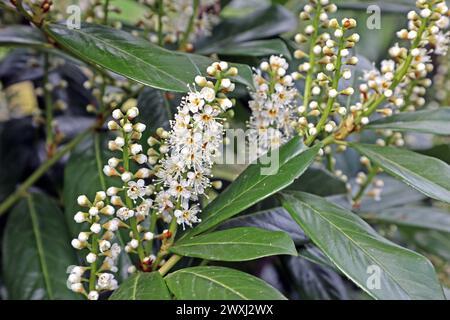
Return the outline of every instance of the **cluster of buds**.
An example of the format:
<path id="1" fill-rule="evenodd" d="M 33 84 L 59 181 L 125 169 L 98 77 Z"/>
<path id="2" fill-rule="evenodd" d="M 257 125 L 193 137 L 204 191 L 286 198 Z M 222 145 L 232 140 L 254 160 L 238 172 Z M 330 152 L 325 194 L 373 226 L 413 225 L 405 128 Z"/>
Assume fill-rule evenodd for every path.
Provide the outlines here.
<path id="1" fill-rule="evenodd" d="M 114 233 L 119 226 L 119 221 L 114 218 L 115 210 L 113 206 L 107 204 L 107 196 L 105 192 L 100 191 L 95 194 L 95 199 L 91 202 L 86 195 L 79 196 L 77 200 L 78 205 L 85 210 L 77 212 L 74 217 L 75 222 L 89 228 L 78 234 L 77 238 L 74 238 L 71 243 L 74 248 L 86 252 L 84 260 L 87 266 L 70 266 L 67 271 L 69 274 L 67 285 L 72 291 L 83 294 L 89 299 L 94 300 L 98 299 L 100 292 L 105 291 L 113 290 L 117 288 L 117 282 L 114 277 L 114 273 L 118 271 L 116 265 L 121 249 L 117 243 L 114 243 Z M 88 283 L 88 288 L 84 287 L 84 283 Z"/>
<path id="2" fill-rule="evenodd" d="M 146 6 L 149 10 L 144 13 L 144 18 L 138 21 L 137 26 L 142 28 L 148 32 L 150 41 L 155 43 L 159 42 L 158 31 L 162 30 L 164 38 L 162 42 L 172 44 L 177 43 L 189 28 L 190 23 L 192 23 L 192 31 L 188 36 L 187 40 L 191 43 L 200 35 L 206 36 L 209 35 L 214 25 L 218 24 L 220 4 L 217 0 L 200 0 L 198 8 L 194 8 L 192 0 L 165 0 L 161 1 L 149 0 L 139 0 L 139 2 Z M 163 5 L 163 10 L 159 10 L 159 5 Z"/>
<path id="3" fill-rule="evenodd" d="M 444 1 L 429 1 L 421 0 L 416 2 L 419 12 L 414 11 L 408 12 L 408 29 L 403 29 L 396 33 L 399 39 L 410 43 L 409 49 L 396 44 L 389 50 L 391 59 L 382 61 L 380 70 L 373 70 L 364 74 L 365 83 L 361 84 L 360 89 L 362 101 L 368 108 L 371 101 L 383 95 L 389 105 L 377 111 L 384 116 L 389 116 L 394 112 L 405 111 L 412 111 L 425 105 L 425 97 L 426 90 L 433 83 L 427 77 L 433 69 L 431 54 L 445 55 L 448 47 L 450 33 L 442 31 L 449 26 L 448 9 Z M 429 44 L 434 50 L 426 49 Z M 363 112 L 367 111 L 363 108 Z"/>
<path id="4" fill-rule="evenodd" d="M 154 192 L 154 187 L 145 183 L 153 175 L 153 171 L 148 168 L 149 162 L 149 157 L 144 153 L 143 146 L 139 143 L 146 128 L 144 124 L 134 120 L 139 114 L 139 110 L 136 106 L 124 104 L 121 109 L 116 109 L 112 112 L 113 120 L 108 122 L 108 128 L 113 131 L 117 131 L 118 135 L 114 140 L 109 141 L 108 148 L 114 152 L 120 152 L 122 156 L 119 158 L 113 157 L 108 160 L 108 164 L 104 166 L 103 173 L 108 176 L 119 177 L 122 185 L 119 187 L 109 187 L 106 193 L 111 199 L 111 204 L 117 208 L 116 215 L 123 225 L 130 229 L 130 239 L 124 248 L 127 253 L 137 253 L 141 262 L 148 259 L 144 252 L 144 241 L 153 241 L 153 235 L 141 224 L 149 216 L 153 203 L 151 197 Z"/>
<path id="5" fill-rule="evenodd" d="M 236 77 L 238 70 L 234 67 L 229 68 L 227 62 L 216 62 L 207 68 L 207 73 L 215 82 L 201 76 L 195 77 L 195 82 L 201 89 L 194 89 L 183 99 L 174 120 L 171 124 L 171 132 L 163 144 L 168 146 L 168 151 L 155 173 L 158 178 L 160 190 L 154 199 L 159 213 L 166 222 L 175 221 L 180 225 L 192 227 L 193 223 L 201 222 L 197 215 L 201 210 L 197 203 L 200 196 L 205 194 L 205 190 L 210 186 L 211 167 L 214 162 L 214 158 L 220 154 L 223 141 L 223 120 L 222 115 L 233 106 L 233 102 L 225 95 L 234 90 L 234 86 L 229 77 Z"/>
<path id="6" fill-rule="evenodd" d="M 358 58 L 351 55 L 351 50 L 361 38 L 357 33 L 348 34 L 350 30 L 355 28 L 357 24 L 355 20 L 346 18 L 340 22 L 335 18 L 330 19 L 328 13 L 336 12 L 336 6 L 326 1 L 310 1 L 300 14 L 300 19 L 313 22 L 305 27 L 304 33 L 300 33 L 295 36 L 295 40 L 299 45 L 305 42 L 309 44 L 309 55 L 300 49 L 295 51 L 294 56 L 302 61 L 298 68 L 299 72 L 294 75 L 294 80 L 305 79 L 305 88 L 303 96 L 303 102 L 298 109 L 299 116 L 296 130 L 305 137 L 314 137 L 323 131 L 330 133 L 334 131 L 337 126 L 334 120 L 328 118 L 334 113 L 340 116 L 346 115 L 347 110 L 339 104 L 338 96 L 349 96 L 354 94 L 354 89 L 350 86 L 341 89 L 342 83 L 348 83 L 352 77 L 351 66 L 358 64 Z M 320 117 L 319 121 L 313 121 Z"/>
<path id="7" fill-rule="evenodd" d="M 294 130 L 293 122 L 295 121 L 294 116 L 298 96 L 298 92 L 294 85 L 293 76 L 286 73 L 289 66 L 285 59 L 279 56 L 271 56 L 269 60 L 261 63 L 259 69 L 255 70 L 254 80 L 256 91 L 251 93 L 252 99 L 249 103 L 252 114 L 248 125 L 251 130 L 250 140 L 258 142 L 258 148 L 257 153 L 253 156 L 258 156 L 266 152 L 270 149 L 278 147 L 286 142 L 293 136 Z"/>
<path id="8" fill-rule="evenodd" d="M 144 124 L 136 121 L 140 111 L 135 104 L 124 103 L 112 112 L 112 119 L 108 123 L 108 129 L 116 133 L 116 137 L 108 142 L 109 151 L 120 153 L 120 157 L 112 156 L 102 170 L 107 177 L 116 177 L 118 182 L 103 191 L 98 191 L 92 203 L 85 195 L 78 197 L 78 204 L 87 210 L 78 212 L 74 218 L 77 223 L 89 225 L 89 230 L 81 232 L 76 239 L 72 239 L 72 246 L 79 250 L 88 250 L 85 260 L 85 266 L 71 266 L 68 270 L 69 276 L 68 285 L 72 290 L 83 294 L 89 299 L 98 299 L 100 292 L 117 289 L 117 282 L 112 274 L 117 271 L 116 262 L 121 250 L 120 246 L 113 242 L 115 233 L 121 228 L 129 231 L 129 238 L 124 247 L 124 251 L 138 256 L 140 270 L 148 272 L 164 263 L 162 259 L 166 251 L 154 256 L 153 251 L 153 240 L 162 240 L 161 248 L 165 248 L 167 243 L 173 240 L 178 225 L 191 226 L 201 220 L 196 216 L 200 211 L 197 201 L 212 184 L 209 179 L 215 156 L 219 154 L 221 149 L 223 129 L 223 115 L 234 103 L 225 95 L 233 91 L 235 86 L 229 78 L 236 76 L 238 71 L 234 66 L 230 68 L 226 62 L 217 62 L 208 67 L 207 72 L 212 81 L 205 77 L 197 76 L 195 82 L 201 89 L 192 90 L 184 97 L 168 132 L 160 128 L 147 141 L 150 147 L 146 154 L 139 143 L 146 128 Z M 167 223 L 171 223 L 170 228 L 165 230 L 160 234 L 154 234 L 157 218 L 161 218 Z M 134 272 L 138 269 L 131 265 L 127 272 Z"/>

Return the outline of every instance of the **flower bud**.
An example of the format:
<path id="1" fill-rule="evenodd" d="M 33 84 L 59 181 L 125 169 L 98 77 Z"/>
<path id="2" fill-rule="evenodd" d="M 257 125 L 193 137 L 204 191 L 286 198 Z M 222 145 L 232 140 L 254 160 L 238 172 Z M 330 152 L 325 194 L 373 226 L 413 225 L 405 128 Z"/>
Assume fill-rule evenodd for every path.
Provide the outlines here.
<path id="1" fill-rule="evenodd" d="M 76 223 L 82 223 L 86 221 L 87 221 L 87 214 L 82 212 L 78 212 L 74 215 L 74 219 Z"/>
<path id="2" fill-rule="evenodd" d="M 100 224 L 99 223 L 95 223 L 91 225 L 90 229 L 93 233 L 97 234 L 100 233 L 100 232 L 102 228 Z"/>
<path id="3" fill-rule="evenodd" d="M 92 253 L 89 253 L 86 257 L 86 261 L 91 264 L 95 262 L 97 259 L 97 258 L 96 254 Z"/>

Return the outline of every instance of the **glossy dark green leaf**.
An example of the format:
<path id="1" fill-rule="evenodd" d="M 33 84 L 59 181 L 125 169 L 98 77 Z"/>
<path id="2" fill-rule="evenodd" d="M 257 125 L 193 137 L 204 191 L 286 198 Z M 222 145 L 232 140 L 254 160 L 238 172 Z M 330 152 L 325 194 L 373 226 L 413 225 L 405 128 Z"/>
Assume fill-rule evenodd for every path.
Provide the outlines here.
<path id="1" fill-rule="evenodd" d="M 269 231 L 253 227 L 242 227 L 214 232 L 177 242 L 170 250 L 170 251 L 179 255 L 218 261 L 246 261 L 274 255 L 298 255 L 294 243 L 287 233 L 279 231 Z"/>
<path id="2" fill-rule="evenodd" d="M 164 280 L 159 272 L 144 273 L 140 272 L 132 276 L 122 283 L 118 289 L 114 291 L 109 300 L 171 300 L 171 295 Z"/>
<path id="3" fill-rule="evenodd" d="M 374 145 L 350 143 L 350 145 L 376 163 L 388 173 L 398 178 L 407 184 L 428 196 L 435 199 L 450 203 L 450 166 L 440 160 L 405 150 L 393 147 L 383 147 Z"/>
<path id="4" fill-rule="evenodd" d="M 68 266 L 77 264 L 75 252 L 69 243 L 71 239 L 64 219 L 64 215 L 53 200 L 42 194 L 33 194 L 28 196 L 15 207 L 9 216 L 4 235 L 2 251 L 3 273 L 8 299 L 28 300 L 55 299 L 77 299 L 79 296 L 68 289 L 66 284 L 67 278 L 66 270 Z"/>
<path id="5" fill-rule="evenodd" d="M 295 181 L 287 188 L 288 190 L 301 191 L 311 193 L 322 196 L 329 196 L 337 194 L 343 194 L 347 193 L 346 185 L 343 181 L 324 169 L 311 167 L 306 170 L 302 176 L 302 178 Z"/>
<path id="6" fill-rule="evenodd" d="M 296 137 L 280 148 L 274 151 L 273 158 L 278 153 L 278 164 L 276 174 L 264 175 L 264 167 L 267 171 L 267 167 L 254 163 L 248 166 L 246 170 L 224 191 L 211 203 L 206 207 L 202 213 L 202 222 L 197 226 L 186 234 L 186 236 L 196 235 L 205 231 L 211 228 L 241 212 L 256 203 L 272 195 L 288 186 L 304 172 L 310 165 L 313 161 L 319 150 L 322 145 L 317 145 L 312 148 L 308 149 L 303 145 L 300 139 Z"/>
<path id="7" fill-rule="evenodd" d="M 313 263 L 302 257 L 288 257 L 286 263 L 287 269 L 292 279 L 290 283 L 293 292 L 298 295 L 298 298 L 302 300 L 345 300 L 349 299 L 346 286 L 340 275 L 331 268 Z"/>
<path id="8" fill-rule="evenodd" d="M 450 108 L 442 108 L 444 107 L 433 110 L 425 110 L 405 113 L 401 113 L 388 117 L 379 119 L 371 123 L 364 128 L 371 129 L 386 129 L 398 131 L 412 131 L 442 135 L 450 135 Z"/>
<path id="9" fill-rule="evenodd" d="M 284 296 L 271 286 L 260 279 L 246 273 L 228 268 L 220 267 L 191 267 L 174 272 L 165 277 L 166 282 L 170 290 L 178 300 L 282 300 L 286 299 Z"/>
<path id="10" fill-rule="evenodd" d="M 299 249 L 298 256 L 302 257 L 309 261 L 322 266 L 331 268 L 339 272 L 339 271 L 324 253 L 317 247 L 314 244 L 310 243 L 303 246 Z"/>
<path id="11" fill-rule="evenodd" d="M 6 27 L 0 29 L 0 46 L 4 46 L 11 45 L 16 46 L 39 47 L 51 47 L 47 43 L 44 37 L 41 32 L 37 28 L 33 28 L 28 26 L 20 25 L 14 25 Z"/>
<path id="12" fill-rule="evenodd" d="M 379 213 L 361 215 L 362 217 L 370 222 L 392 224 L 423 229 L 430 229 L 450 233 L 450 212 L 448 212 L 431 207 L 400 207 L 383 210 Z"/>
<path id="13" fill-rule="evenodd" d="M 276 208 L 270 209 L 237 217 L 229 220 L 220 225 L 219 229 L 228 229 L 238 227 L 256 227 L 272 231 L 284 231 L 297 243 L 307 242 L 308 240 L 301 228 L 294 222 L 288 212 L 283 207 L 278 207 Z"/>
<path id="14" fill-rule="evenodd" d="M 202 57 L 203 64 L 196 64 L 195 56 L 167 50 L 136 37 L 124 31 L 111 28 L 105 26 L 89 24 L 83 24 L 80 29 L 68 29 L 64 24 L 46 24 L 45 29 L 58 44 L 82 60 L 95 64 L 143 84 L 156 88 L 169 91 L 184 92 L 188 91 L 187 85 L 192 83 L 196 75 L 206 73 L 205 62 L 207 58 Z M 241 76 L 250 72 L 242 69 Z M 239 65 L 237 69 L 248 68 L 250 67 Z"/>
<path id="15" fill-rule="evenodd" d="M 258 40 L 250 41 L 239 43 L 231 43 L 221 47 L 217 53 L 228 56 L 242 56 L 263 57 L 273 55 L 282 55 L 288 59 L 291 59 L 291 54 L 286 45 L 281 39 L 269 39 L 267 40 Z M 207 47 L 203 50 L 210 51 Z M 201 49 L 198 53 L 202 53 Z"/>
<path id="16" fill-rule="evenodd" d="M 437 231 L 423 230 L 419 230 L 415 228 L 410 228 L 402 226 L 399 226 L 400 233 L 404 236 L 409 243 L 414 245 L 421 250 L 429 254 L 435 255 L 447 261 L 450 261 L 450 238 L 447 233 Z"/>
<path id="17" fill-rule="evenodd" d="M 440 159 L 448 164 L 450 164 L 450 144 L 440 144 L 442 145 L 438 145 L 431 147 L 433 148 L 422 150 L 417 150 L 416 152 L 436 158 Z"/>
<path id="18" fill-rule="evenodd" d="M 336 266 L 344 274 L 366 292 L 376 299 L 443 299 L 443 293 L 432 264 L 424 257 L 414 252 L 396 245 L 377 234 L 367 223 L 353 213 L 331 203 L 320 197 L 300 192 L 282 192 L 283 205 L 311 239 Z M 379 276 L 379 287 L 372 276 L 375 271 L 375 276 Z"/>
<path id="19" fill-rule="evenodd" d="M 220 53 L 223 48 L 229 45 L 254 40 L 268 38 L 278 35 L 282 33 L 294 30 L 297 25 L 297 19 L 294 14 L 283 7 L 279 5 L 275 5 L 268 7 L 264 7 L 256 10 L 250 14 L 242 17 L 225 19 L 218 25 L 213 30 L 211 37 L 206 38 L 197 44 L 197 50 L 203 54 Z"/>

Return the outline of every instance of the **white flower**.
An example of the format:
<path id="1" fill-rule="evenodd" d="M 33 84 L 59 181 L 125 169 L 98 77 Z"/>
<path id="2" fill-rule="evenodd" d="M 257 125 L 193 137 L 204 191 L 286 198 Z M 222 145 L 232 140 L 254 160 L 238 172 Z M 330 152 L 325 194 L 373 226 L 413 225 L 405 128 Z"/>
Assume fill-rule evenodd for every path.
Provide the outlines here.
<path id="1" fill-rule="evenodd" d="M 123 208 L 118 209 L 116 213 L 116 216 L 120 219 L 124 221 L 125 221 L 134 216 L 134 211 L 126 207 L 121 207 Z"/>
<path id="2" fill-rule="evenodd" d="M 145 199 L 136 209 L 136 215 L 139 215 L 144 217 L 148 215 L 153 203 L 152 199 Z"/>
<path id="3" fill-rule="evenodd" d="M 97 291 L 93 290 L 94 291 L 90 291 L 88 295 L 88 299 L 91 300 L 98 300 L 99 296 L 99 293 Z"/>
<path id="4" fill-rule="evenodd" d="M 195 113 L 203 107 L 205 103 L 205 101 L 202 94 L 197 92 L 190 92 L 187 99 L 187 105 L 189 109 L 192 113 Z"/>
<path id="5" fill-rule="evenodd" d="M 128 184 L 127 195 L 130 199 L 134 200 L 145 197 L 147 192 L 147 188 L 145 185 L 145 181 L 141 179 L 140 178 L 137 182 L 133 181 L 129 181 Z"/>
<path id="6" fill-rule="evenodd" d="M 177 210 L 175 210 L 174 215 L 177 220 L 177 224 L 183 225 L 183 230 L 185 227 L 185 225 L 192 227 L 192 224 L 201 222 L 201 219 L 198 218 L 197 215 L 200 211 L 197 205 L 187 209 Z"/>
<path id="7" fill-rule="evenodd" d="M 98 278 L 97 285 L 98 289 L 105 290 L 114 290 L 118 287 L 117 280 L 115 280 L 114 275 L 109 273 L 101 273 Z"/>
<path id="8" fill-rule="evenodd" d="M 171 196 L 175 197 L 177 199 L 180 197 L 186 198 L 186 199 L 190 197 L 191 193 L 189 189 L 189 182 L 185 180 L 178 181 L 174 180 L 175 181 L 171 181 L 169 190 L 168 190 Z"/>
<path id="9" fill-rule="evenodd" d="M 99 246 L 100 252 L 104 253 L 104 252 L 108 251 L 111 247 L 111 243 L 109 241 L 105 240 L 100 240 L 98 244 Z"/>
<path id="10" fill-rule="evenodd" d="M 208 102 L 212 102 L 215 98 L 215 93 L 214 89 L 208 87 L 204 87 L 200 92 L 201 96 L 204 100 Z M 224 79 L 224 80 L 228 80 L 229 81 L 228 79 Z"/>

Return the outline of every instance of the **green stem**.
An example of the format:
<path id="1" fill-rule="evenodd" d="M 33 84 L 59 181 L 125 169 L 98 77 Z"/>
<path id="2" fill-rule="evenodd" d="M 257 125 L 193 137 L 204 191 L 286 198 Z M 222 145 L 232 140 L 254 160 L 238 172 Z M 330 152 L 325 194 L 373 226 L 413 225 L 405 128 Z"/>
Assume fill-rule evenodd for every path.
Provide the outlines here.
<path id="1" fill-rule="evenodd" d="M 359 190 L 357 194 L 353 197 L 353 203 L 355 204 L 359 204 L 360 201 L 363 196 L 364 196 L 365 192 L 376 176 L 378 172 L 379 168 L 379 167 L 375 165 L 370 168 L 367 176 L 365 182 L 361 185 Z"/>
<path id="2" fill-rule="evenodd" d="M 44 52 L 44 74 L 43 83 L 45 106 L 45 110 L 46 118 L 45 116 L 46 124 L 46 143 L 48 153 L 51 157 L 54 144 L 53 116 L 53 110 L 52 95 L 51 90 L 48 89 L 48 85 L 50 85 L 49 76 L 50 63 L 49 60 L 49 54 Z"/>
<path id="3" fill-rule="evenodd" d="M 320 119 L 316 127 L 317 131 L 315 135 L 312 135 L 307 138 L 305 142 L 306 145 L 311 145 L 317 137 L 322 131 L 325 125 L 332 110 L 336 97 L 328 97 L 326 109 L 324 110 Z M 339 81 L 341 77 L 342 57 L 342 51 L 344 48 L 345 40 L 344 36 L 340 39 L 336 63 L 336 71 L 334 75 L 333 74 L 332 89 L 334 90 L 338 90 Z"/>
<path id="4" fill-rule="evenodd" d="M 310 68 L 307 72 L 307 77 L 306 75 L 304 94 L 303 104 L 307 109 L 311 96 L 311 92 L 316 59 L 314 52 L 314 47 L 316 43 L 317 39 L 319 33 L 320 13 L 322 9 L 320 2 L 318 2 L 313 22 L 314 31 L 310 38 L 309 49 L 309 60 Z"/>
<path id="5" fill-rule="evenodd" d="M 171 247 L 174 242 L 177 230 L 177 222 L 175 217 L 173 217 L 169 227 L 169 231 L 171 234 L 170 238 L 163 242 L 156 258 L 153 264 L 153 268 L 156 269 L 162 260 L 164 256 L 168 254 L 168 249 Z M 181 206 L 178 203 L 176 207 L 177 209 Z"/>
<path id="6" fill-rule="evenodd" d="M 155 233 L 156 228 L 157 216 L 157 211 L 155 210 L 153 210 L 151 214 L 150 221 L 149 232 Z M 146 248 L 148 253 L 152 255 L 153 249 L 154 240 L 149 240 Z"/>
<path id="7" fill-rule="evenodd" d="M 139 258 L 141 262 L 145 259 L 145 254 L 141 238 L 138 229 L 138 225 L 136 217 L 132 217 L 130 220 L 130 226 L 132 230 L 133 235 L 139 244 L 137 249 Z M 123 163 L 125 171 L 129 172 L 130 168 L 129 161 L 129 136 L 123 129 L 122 132 L 125 141 L 123 149 Z M 126 191 L 124 191 L 125 200 L 126 206 L 130 209 L 134 208 L 132 201 L 128 196 Z"/>
<path id="8" fill-rule="evenodd" d="M 16 6 L 20 14 L 24 16 L 28 21 L 35 23 L 35 22 L 32 15 L 29 14 L 23 6 L 23 0 L 17 0 L 16 2 Z"/>
<path id="9" fill-rule="evenodd" d="M 200 0 L 193 0 L 193 5 L 192 3 L 193 9 L 193 13 L 191 17 L 190 18 L 188 26 L 185 33 L 184 33 L 181 41 L 179 47 L 179 49 L 184 50 L 188 42 L 190 34 L 192 33 L 194 25 L 195 19 L 198 15 L 199 5 Z"/>
<path id="10" fill-rule="evenodd" d="M 164 14 L 163 1 L 164 0 L 158 0 L 158 42 L 159 46 L 163 46 L 163 29 L 162 18 Z"/>
<path id="11" fill-rule="evenodd" d="M 178 255 L 173 255 L 158 271 L 161 275 L 162 276 L 166 275 L 171 269 L 174 266 L 179 262 L 182 257 Z"/>
<path id="12" fill-rule="evenodd" d="M 96 261 L 93 262 L 90 267 L 89 287 L 89 291 L 91 291 L 95 290 L 95 286 L 97 269 L 97 261 L 98 257 L 97 257 Z M 97 234 L 93 234 L 91 240 L 91 252 L 96 255 L 98 254 L 98 236 Z"/>
<path id="13" fill-rule="evenodd" d="M 103 8 L 104 12 L 104 16 L 103 23 L 105 26 L 108 22 L 108 15 L 109 11 L 108 8 L 109 4 L 109 0 L 105 0 Z"/>
<path id="14" fill-rule="evenodd" d="M 101 187 L 103 191 L 106 191 L 107 187 L 105 178 L 103 172 L 102 167 L 103 161 L 101 153 L 100 137 L 100 133 L 95 133 L 94 136 L 94 144 L 96 160 L 97 169 L 99 177 Z M 107 200 L 108 202 L 108 197 Z"/>

